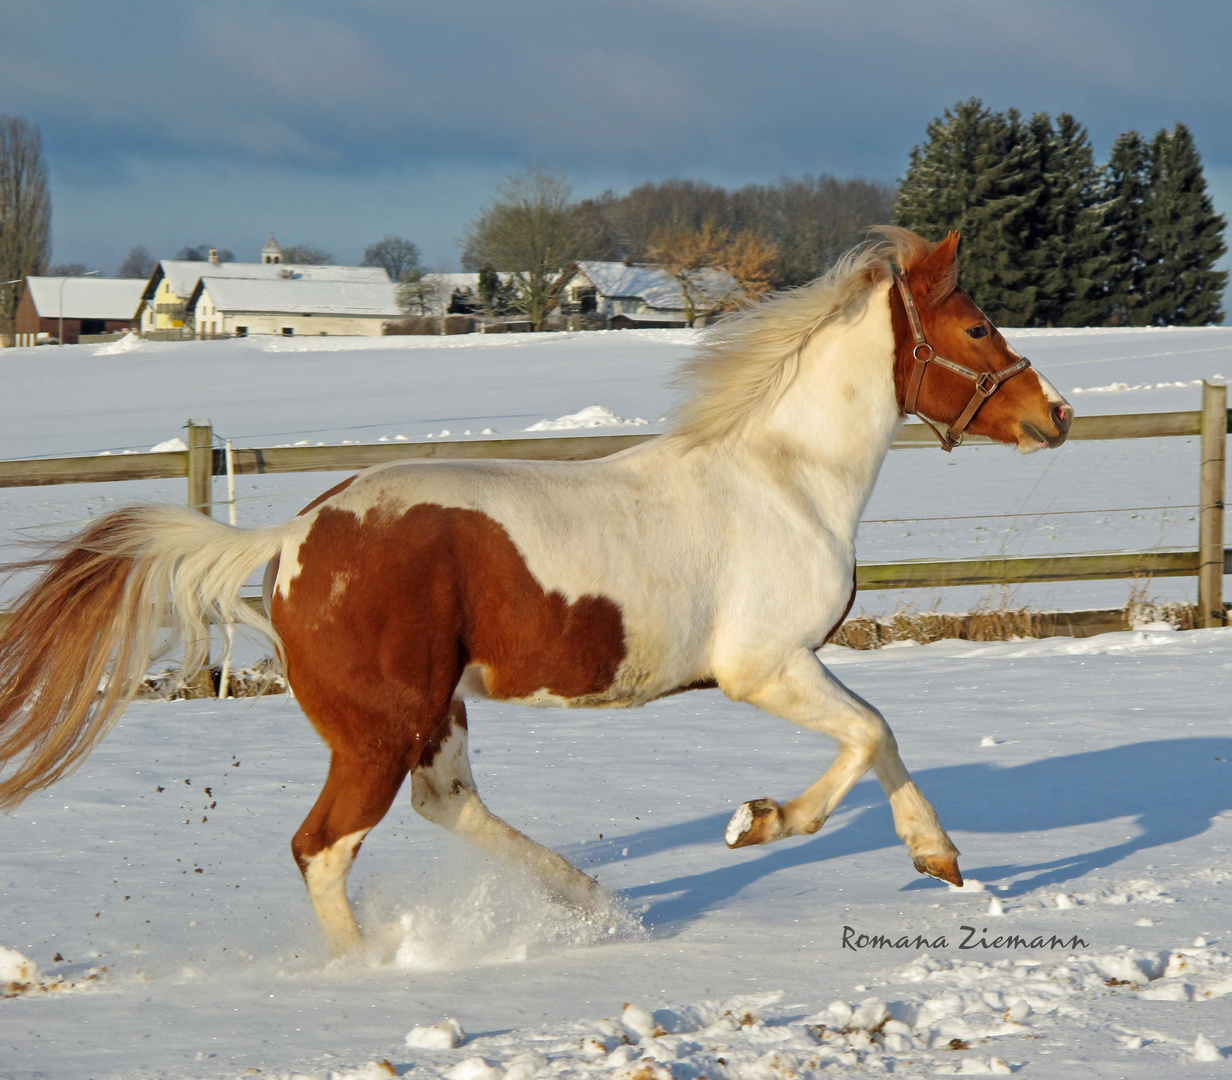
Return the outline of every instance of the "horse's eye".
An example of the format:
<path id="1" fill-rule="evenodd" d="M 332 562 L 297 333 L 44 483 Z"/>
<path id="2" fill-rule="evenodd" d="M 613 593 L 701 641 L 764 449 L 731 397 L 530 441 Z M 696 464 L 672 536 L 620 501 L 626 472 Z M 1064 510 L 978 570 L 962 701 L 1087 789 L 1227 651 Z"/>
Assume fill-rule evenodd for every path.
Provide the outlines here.
<path id="1" fill-rule="evenodd" d="M 978 339 L 987 336 L 988 329 L 982 324 L 967 328 L 966 332 L 971 338 Z"/>

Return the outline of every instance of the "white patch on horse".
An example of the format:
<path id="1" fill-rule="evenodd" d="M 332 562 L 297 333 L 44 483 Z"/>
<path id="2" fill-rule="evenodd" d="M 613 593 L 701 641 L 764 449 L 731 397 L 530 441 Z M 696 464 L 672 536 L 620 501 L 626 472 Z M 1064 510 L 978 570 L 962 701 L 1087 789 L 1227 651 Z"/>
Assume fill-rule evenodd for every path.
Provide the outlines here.
<path id="1" fill-rule="evenodd" d="M 530 839 L 491 813 L 478 795 L 468 757 L 468 736 L 465 726 L 455 723 L 429 763 L 411 770 L 413 808 L 426 819 L 444 827 L 481 850 L 502 858 L 521 870 L 531 874 L 553 893 L 570 903 L 597 914 L 616 913 L 619 906 L 597 883 L 557 854 Z"/>
<path id="2" fill-rule="evenodd" d="M 1045 397 L 1050 404 L 1057 405 L 1067 405 L 1068 403 L 1064 397 L 1056 389 L 1050 381 L 1036 370 L 1036 374 Z"/>
<path id="3" fill-rule="evenodd" d="M 303 859 L 303 874 L 309 895 L 318 916 L 331 953 L 336 956 L 346 952 L 360 944 L 362 939 L 346 895 L 346 879 L 355 857 L 355 852 L 369 830 L 363 829 L 344 836 L 328 847 Z"/>
<path id="4" fill-rule="evenodd" d="M 277 591 L 285 601 L 289 594 L 290 587 L 301 571 L 299 554 L 303 544 L 307 537 L 316 516 L 315 512 L 296 518 L 287 524 L 287 532 L 282 545 L 278 567 L 272 591 Z"/>
<path id="5" fill-rule="evenodd" d="M 753 823 L 754 817 L 751 807 L 748 803 L 744 803 L 737 809 L 725 830 L 725 841 L 728 846 L 734 846 L 737 840 L 749 830 Z"/>
<path id="6" fill-rule="evenodd" d="M 351 581 L 352 576 L 349 571 L 339 571 L 333 575 L 330 591 L 330 603 L 336 606 L 341 600 L 345 592 Z"/>

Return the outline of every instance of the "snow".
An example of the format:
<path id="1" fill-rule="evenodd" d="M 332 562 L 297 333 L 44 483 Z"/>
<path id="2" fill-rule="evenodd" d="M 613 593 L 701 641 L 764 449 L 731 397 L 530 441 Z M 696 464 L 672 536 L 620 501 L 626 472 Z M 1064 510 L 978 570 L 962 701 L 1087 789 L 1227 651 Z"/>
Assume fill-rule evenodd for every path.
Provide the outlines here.
<path id="1" fill-rule="evenodd" d="M 527 427 L 523 431 L 532 432 L 570 430 L 577 430 L 606 427 L 647 426 L 649 421 L 639 418 L 626 420 L 616 415 L 609 409 L 600 405 L 592 405 L 574 413 L 551 420 L 545 419 Z"/>
<path id="2" fill-rule="evenodd" d="M 969 884 L 959 891 L 914 873 L 874 778 L 863 779 L 817 836 L 730 852 L 721 840 L 734 810 L 751 797 L 790 798 L 815 780 L 833 755 L 828 741 L 703 690 L 628 712 L 527 710 L 479 701 L 470 708 L 474 775 L 492 810 L 594 874 L 622 900 L 625 919 L 589 923 L 416 816 L 404 797 L 366 840 L 350 885 L 370 946 L 346 961 L 328 961 L 287 843 L 318 793 L 328 757 L 290 697 L 135 703 L 79 772 L 0 819 L 0 1076 L 199 1080 L 245 1076 L 529 1080 L 539 1076 L 625 1080 L 816 1080 L 835 1075 L 1023 1075 L 1065 1079 L 1221 1076 L 1232 1053 L 1232 727 L 1227 703 L 1232 633 L 1151 626 L 1098 638 L 986 643 L 951 641 L 864 654 L 827 646 L 821 656 L 842 680 L 886 712 L 909 768 L 957 842 Z M 662 417 L 676 400 L 666 382 L 692 331 L 441 338 L 155 344 L 109 355 L 89 346 L 1 352 L 0 457 L 141 450 L 176 436 L 185 417 L 206 416 L 239 446 L 520 430 L 599 402 L 614 417 Z M 892 453 L 866 517 L 948 516 L 959 520 L 865 526 L 862 559 L 1192 543 L 1188 512 L 1083 516 L 1077 510 L 1196 502 L 1196 438 L 1074 445 L 1026 458 L 989 448 Z M 1010 336 L 1057 385 L 1152 387 L 1080 397 L 1080 411 L 1196 409 L 1193 382 L 1232 365 L 1232 329 L 1174 331 L 1014 331 Z M 133 497 L 184 498 L 183 481 L 8 490 L 0 498 L 3 525 L 37 538 Z M 242 478 L 241 523 L 282 520 L 336 480 L 313 475 Z M 1063 585 L 1054 594 L 1071 607 L 1086 587 Z"/>
<path id="3" fill-rule="evenodd" d="M 327 265 L 305 265 L 278 263 L 213 262 L 188 260 L 161 260 L 152 279 L 155 285 L 165 276 L 173 293 L 184 299 L 190 297 L 202 277 L 219 278 L 342 282 L 357 283 L 389 283 L 388 273 L 382 267 L 367 267 Z"/>
<path id="4" fill-rule="evenodd" d="M 200 288 L 207 293 L 217 311 L 236 313 L 283 313 L 398 317 L 403 314 L 395 299 L 395 285 L 387 281 L 315 280 L 284 279 L 260 280 L 216 276 L 208 272 L 201 277 Z"/>
<path id="5" fill-rule="evenodd" d="M 146 283 L 141 280 L 93 277 L 51 277 L 29 276 L 25 281 L 35 308 L 40 318 L 60 318 L 60 303 L 63 296 L 65 318 L 124 321 L 135 318 Z"/>

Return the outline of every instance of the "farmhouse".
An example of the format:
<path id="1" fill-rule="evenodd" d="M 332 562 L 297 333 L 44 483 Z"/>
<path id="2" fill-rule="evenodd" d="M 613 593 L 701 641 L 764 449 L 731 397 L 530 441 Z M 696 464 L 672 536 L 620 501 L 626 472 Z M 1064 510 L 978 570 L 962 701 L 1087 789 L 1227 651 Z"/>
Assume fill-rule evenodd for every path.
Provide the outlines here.
<path id="1" fill-rule="evenodd" d="M 581 261 L 569 270 L 560 295 L 562 311 L 566 313 L 592 313 L 615 318 L 618 325 L 684 326 L 686 305 L 680 282 L 657 266 L 624 262 Z M 736 289 L 734 279 L 723 270 L 707 268 L 693 274 L 693 294 L 699 310 L 718 305 Z"/>
<path id="2" fill-rule="evenodd" d="M 57 277 L 31 276 L 26 278 L 17 311 L 15 333 L 32 335 L 45 334 L 58 338 L 62 314 L 64 343 L 77 343 L 82 334 L 99 334 L 136 328 L 144 284 L 139 280 L 90 277 Z"/>
<path id="3" fill-rule="evenodd" d="M 272 238 L 262 252 L 262 263 L 221 262 L 213 251 L 209 261 L 161 260 L 141 293 L 140 321 L 142 334 L 183 330 L 191 312 L 190 301 L 202 277 L 275 281 L 320 281 L 391 286 L 385 268 L 324 265 L 294 265 L 281 262 L 281 250 Z"/>
<path id="4" fill-rule="evenodd" d="M 200 278 L 190 295 L 188 305 L 198 335 L 313 335 L 380 336 L 385 322 L 402 314 L 395 300 L 395 288 L 382 269 L 385 281 L 327 280 L 297 277 L 263 279 L 205 276 Z"/>

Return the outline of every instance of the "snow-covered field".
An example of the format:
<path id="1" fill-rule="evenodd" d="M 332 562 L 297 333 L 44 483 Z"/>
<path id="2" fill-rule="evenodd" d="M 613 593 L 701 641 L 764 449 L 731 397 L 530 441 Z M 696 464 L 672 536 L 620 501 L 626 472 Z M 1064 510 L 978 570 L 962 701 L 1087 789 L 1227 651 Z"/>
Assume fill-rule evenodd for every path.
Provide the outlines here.
<path id="1" fill-rule="evenodd" d="M 80 772 L 0 821 L 0 1077 L 417 1076 L 450 1080 L 528 1080 L 536 1074 L 640 1080 L 805 1080 L 820 1075 L 998 1073 L 1057 1078 L 1223 1076 L 1232 1062 L 1232 633 L 1156 629 L 1091 639 L 824 652 L 841 678 L 887 713 L 908 764 L 959 845 L 972 884 L 960 891 L 917 876 L 896 837 L 878 785 L 864 780 L 817 837 L 730 853 L 720 842 L 727 817 L 745 798 L 796 795 L 830 760 L 827 742 L 706 691 L 627 712 L 534 712 L 480 702 L 470 709 L 476 779 L 494 811 L 572 858 L 620 896 L 630 916 L 614 926 L 584 924 L 415 816 L 404 798 L 366 842 L 351 883 L 372 950 L 344 964 L 328 964 L 287 844 L 323 780 L 326 756 L 292 699 L 136 703 Z M 516 434 L 598 404 L 632 431 L 653 430 L 675 399 L 665 379 L 691 339 L 684 331 L 545 336 L 150 344 L 126 352 L 89 346 L 0 352 L 0 458 L 149 448 L 200 415 L 239 445 Z M 862 559 L 1193 545 L 1197 440 L 1069 445 L 1028 459 L 992 448 L 892 453 L 860 536 Z M 1232 373 L 1232 329 L 1015 332 L 1011 337 L 1086 413 L 1196 409 L 1200 378 Z M 10 490 L 0 493 L 0 525 L 38 536 L 131 497 L 184 498 L 180 482 Z M 326 474 L 244 479 L 241 523 L 287 517 L 335 479 Z M 1125 584 L 1038 590 L 1062 606 L 1125 602 Z M 865 604 L 931 606 L 932 597 L 865 594 Z M 1153 586 L 1158 596 L 1189 595 L 1191 581 Z"/>

